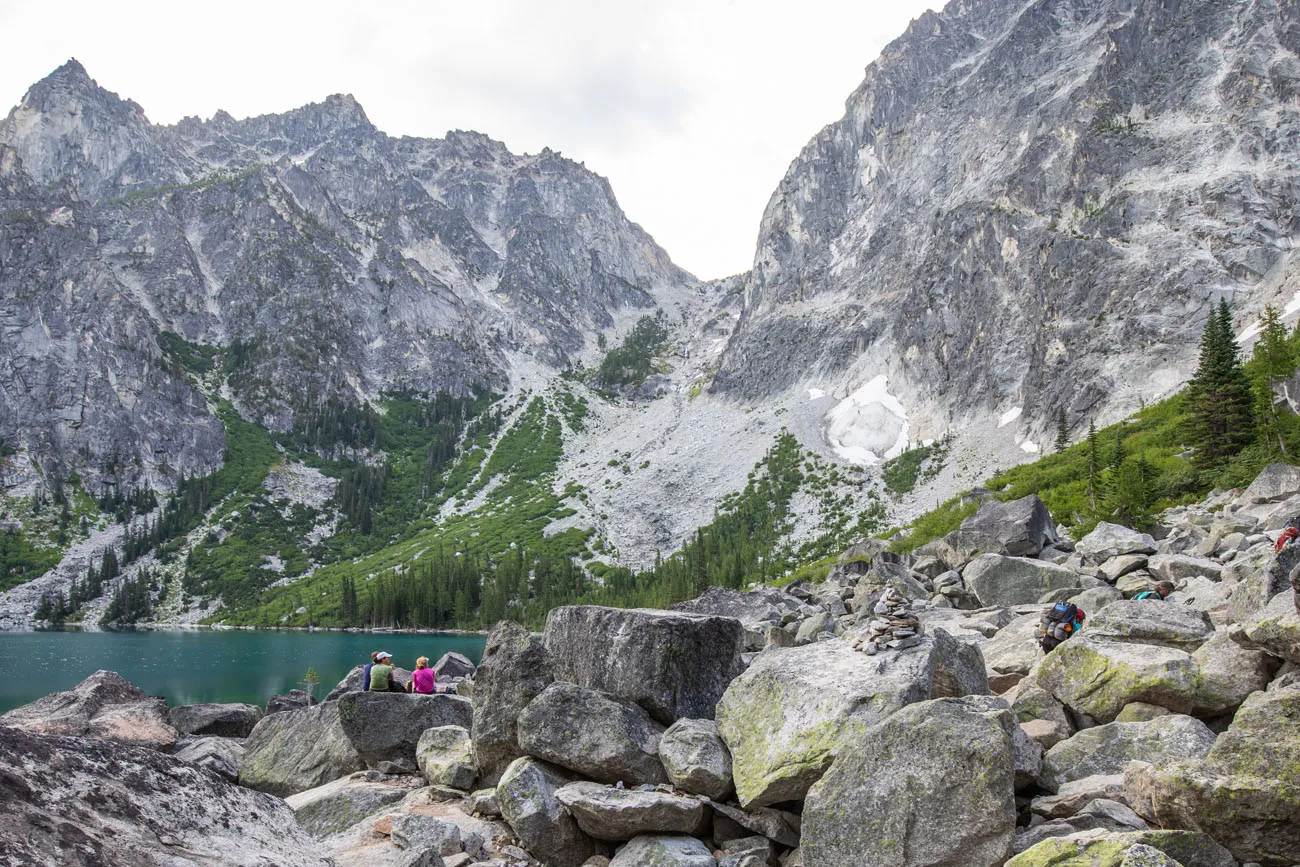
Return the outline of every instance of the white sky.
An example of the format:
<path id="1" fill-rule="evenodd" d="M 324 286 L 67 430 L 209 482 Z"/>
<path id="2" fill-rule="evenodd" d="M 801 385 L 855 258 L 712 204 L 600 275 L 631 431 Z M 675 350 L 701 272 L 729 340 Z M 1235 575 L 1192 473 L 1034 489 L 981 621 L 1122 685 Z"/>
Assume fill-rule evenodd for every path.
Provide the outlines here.
<path id="1" fill-rule="evenodd" d="M 168 123 L 225 109 L 236 117 L 279 112 L 338 93 L 353 93 L 377 127 L 390 134 L 439 137 L 449 129 L 473 129 L 504 141 L 513 151 L 534 153 L 546 145 L 608 177 L 626 213 L 650 232 L 679 264 L 703 278 L 727 276 L 750 267 L 761 213 L 786 168 L 813 135 L 843 114 L 843 101 L 862 80 L 864 68 L 934 0 L 803 0 L 799 3 L 722 0 L 589 0 L 425 2 L 229 2 L 216 3 L 0 0 L 0 32 L 6 35 L 0 66 L 0 112 L 19 102 L 26 88 L 74 56 L 101 85 L 141 104 L 152 121 Z"/>

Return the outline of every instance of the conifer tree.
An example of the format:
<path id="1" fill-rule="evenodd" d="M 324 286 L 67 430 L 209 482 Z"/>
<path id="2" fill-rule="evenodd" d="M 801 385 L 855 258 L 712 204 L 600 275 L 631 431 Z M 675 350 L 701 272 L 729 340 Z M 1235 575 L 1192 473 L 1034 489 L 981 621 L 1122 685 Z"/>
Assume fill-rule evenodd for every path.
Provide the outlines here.
<path id="1" fill-rule="evenodd" d="M 1294 373 L 1297 365 L 1297 358 L 1277 309 L 1266 305 L 1259 319 L 1260 334 L 1252 355 L 1252 362 L 1256 372 L 1254 385 L 1256 397 L 1255 407 L 1259 423 L 1261 439 L 1270 447 L 1274 441 L 1284 456 L 1287 452 L 1281 430 L 1278 403 L 1273 394 L 1273 388 L 1281 381 Z"/>
<path id="2" fill-rule="evenodd" d="M 1068 421 L 1065 407 L 1063 406 L 1058 409 L 1057 418 L 1057 431 L 1054 448 L 1056 453 L 1062 453 L 1068 446 Z"/>
<path id="3" fill-rule="evenodd" d="M 1197 369 L 1187 388 L 1188 425 L 1187 436 L 1196 449 L 1194 461 L 1200 468 L 1208 468 L 1237 453 L 1255 437 L 1254 400 L 1250 383 L 1242 366 L 1232 324 L 1231 313 L 1226 301 L 1221 301 L 1218 310 L 1210 318 L 1203 333 Z"/>
<path id="4" fill-rule="evenodd" d="M 1089 431 L 1087 437 L 1087 490 L 1091 507 L 1095 510 L 1097 506 L 1097 493 L 1099 485 L 1100 464 L 1097 433 L 1094 420 L 1090 420 Z"/>

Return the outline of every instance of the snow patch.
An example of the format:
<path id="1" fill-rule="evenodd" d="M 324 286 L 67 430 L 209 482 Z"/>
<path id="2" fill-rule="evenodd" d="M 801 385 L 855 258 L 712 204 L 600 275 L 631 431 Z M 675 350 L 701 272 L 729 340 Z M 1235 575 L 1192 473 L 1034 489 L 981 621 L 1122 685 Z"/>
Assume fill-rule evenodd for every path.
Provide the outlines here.
<path id="1" fill-rule="evenodd" d="M 1031 454 L 1038 454 L 1040 451 L 1039 446 L 1033 441 L 1027 440 L 1020 444 L 1021 450 Z"/>
<path id="2" fill-rule="evenodd" d="M 826 392 L 824 390 L 817 388 L 810 388 L 808 391 L 808 400 L 816 400 L 826 396 Z"/>
<path id="3" fill-rule="evenodd" d="M 909 429 L 906 410 L 898 399 L 887 390 L 887 377 L 879 375 L 838 403 L 824 417 L 825 436 L 827 442 L 838 456 L 851 463 L 865 466 L 900 455 L 908 443 Z"/>
<path id="4" fill-rule="evenodd" d="M 1022 415 L 1023 407 L 1016 406 L 1001 415 L 998 422 L 998 427 L 1001 428 L 1017 420 Z"/>

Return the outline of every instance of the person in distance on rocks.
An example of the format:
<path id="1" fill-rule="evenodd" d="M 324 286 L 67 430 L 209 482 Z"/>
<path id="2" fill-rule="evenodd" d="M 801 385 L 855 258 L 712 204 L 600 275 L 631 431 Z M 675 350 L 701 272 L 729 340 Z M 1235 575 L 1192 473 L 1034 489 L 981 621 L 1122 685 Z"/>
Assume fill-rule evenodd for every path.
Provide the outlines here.
<path id="1" fill-rule="evenodd" d="M 370 662 L 364 666 L 362 691 L 370 691 L 370 676 L 372 669 L 376 662 L 379 651 L 372 651 L 370 655 Z"/>
<path id="2" fill-rule="evenodd" d="M 434 694 L 437 689 L 436 674 L 435 670 L 429 667 L 428 658 L 421 655 L 416 661 L 411 680 L 407 686 L 406 691 L 421 694 Z"/>
<path id="3" fill-rule="evenodd" d="M 1166 581 L 1161 581 L 1156 585 L 1154 589 L 1141 592 L 1132 598 L 1136 600 L 1151 599 L 1165 600 L 1174 592 L 1175 588 L 1172 582 Z"/>
<path id="4" fill-rule="evenodd" d="M 369 691 L 385 691 L 397 692 L 402 691 L 394 677 L 391 654 L 381 651 L 376 654 L 376 661 L 370 672 L 369 685 Z"/>

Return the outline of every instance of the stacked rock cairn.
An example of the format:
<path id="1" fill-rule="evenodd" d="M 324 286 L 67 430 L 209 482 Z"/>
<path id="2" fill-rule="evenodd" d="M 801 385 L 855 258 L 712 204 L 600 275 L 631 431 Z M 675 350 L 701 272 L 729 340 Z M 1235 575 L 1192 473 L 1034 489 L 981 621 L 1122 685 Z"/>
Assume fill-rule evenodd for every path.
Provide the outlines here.
<path id="1" fill-rule="evenodd" d="M 912 614 L 909 601 L 895 588 L 889 587 L 873 608 L 873 619 L 869 622 L 867 633 L 854 639 L 852 647 L 873 656 L 883 650 L 900 650 L 919 644 L 922 629 L 919 619 Z"/>

